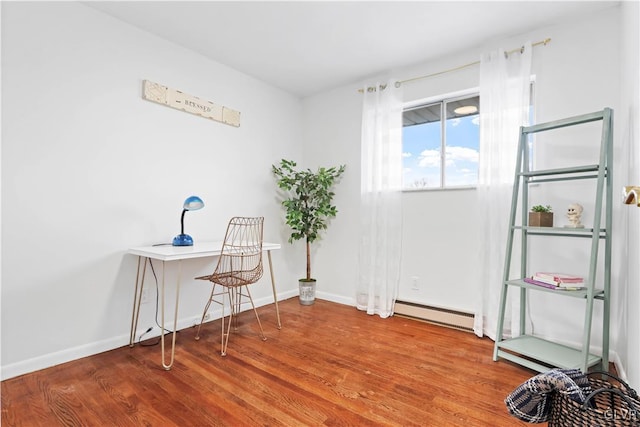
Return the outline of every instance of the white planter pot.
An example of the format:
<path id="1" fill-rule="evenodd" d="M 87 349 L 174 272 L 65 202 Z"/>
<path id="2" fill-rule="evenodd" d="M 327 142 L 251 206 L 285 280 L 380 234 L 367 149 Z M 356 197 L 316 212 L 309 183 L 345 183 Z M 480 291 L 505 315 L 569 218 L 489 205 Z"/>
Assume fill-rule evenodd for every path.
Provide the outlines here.
<path id="1" fill-rule="evenodd" d="M 314 304 L 315 300 L 316 280 L 312 278 L 309 282 L 305 279 L 301 279 L 299 282 L 299 301 L 301 305 L 310 305 Z"/>

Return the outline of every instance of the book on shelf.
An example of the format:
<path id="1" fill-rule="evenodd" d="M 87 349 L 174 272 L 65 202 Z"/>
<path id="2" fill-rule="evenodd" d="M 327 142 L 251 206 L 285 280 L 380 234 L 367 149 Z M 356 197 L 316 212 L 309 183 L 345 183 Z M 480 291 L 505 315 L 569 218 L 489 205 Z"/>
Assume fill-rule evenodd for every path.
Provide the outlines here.
<path id="1" fill-rule="evenodd" d="M 535 272 L 534 276 L 547 278 L 555 280 L 560 282 L 573 282 L 580 283 L 584 281 L 584 277 L 564 273 L 544 272 Z"/>
<path id="2" fill-rule="evenodd" d="M 568 291 L 573 290 L 582 290 L 587 288 L 580 286 L 580 283 L 574 284 L 565 284 L 561 286 L 556 284 L 548 283 L 543 281 L 537 280 L 535 276 L 531 278 L 527 277 L 523 279 L 524 282 L 551 289 L 560 290 L 564 290 Z"/>
<path id="3" fill-rule="evenodd" d="M 544 277 L 542 276 L 534 275 L 530 278 L 533 280 L 547 284 L 551 285 L 556 287 L 559 286 L 559 282 L 551 278 Z"/>
<path id="4" fill-rule="evenodd" d="M 537 280 L 533 278 L 525 277 L 523 280 L 524 282 L 551 289 L 557 289 L 558 287 L 557 285 Z"/>
<path id="5" fill-rule="evenodd" d="M 538 272 L 533 275 L 533 279 L 541 281 L 559 286 L 567 286 L 571 287 L 580 286 L 584 281 L 583 277 L 561 273 Z"/>

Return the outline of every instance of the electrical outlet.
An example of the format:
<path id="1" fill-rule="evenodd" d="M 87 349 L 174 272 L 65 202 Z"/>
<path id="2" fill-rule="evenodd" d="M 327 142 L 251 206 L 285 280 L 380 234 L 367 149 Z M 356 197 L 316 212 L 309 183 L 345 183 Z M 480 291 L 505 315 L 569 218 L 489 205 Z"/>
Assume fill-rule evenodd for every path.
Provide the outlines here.
<path id="1" fill-rule="evenodd" d="M 414 290 L 419 290 L 419 277 L 417 276 L 413 276 L 409 279 L 411 280 L 411 289 Z"/>
<path id="2" fill-rule="evenodd" d="M 148 289 L 144 289 L 143 287 L 141 298 L 141 302 L 142 304 L 146 304 L 149 303 L 150 297 L 150 290 Z"/>

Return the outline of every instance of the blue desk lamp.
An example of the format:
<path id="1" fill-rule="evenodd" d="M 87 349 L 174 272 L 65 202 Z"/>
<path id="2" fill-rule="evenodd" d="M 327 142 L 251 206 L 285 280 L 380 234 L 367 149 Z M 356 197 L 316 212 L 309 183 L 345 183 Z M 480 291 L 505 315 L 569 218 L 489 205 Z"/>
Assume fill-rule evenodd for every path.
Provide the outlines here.
<path id="1" fill-rule="evenodd" d="M 195 196 L 189 196 L 185 201 L 183 205 L 183 210 L 181 216 L 181 233 L 173 239 L 173 246 L 193 246 L 193 241 L 192 237 L 184 233 L 184 218 L 186 211 L 198 210 L 204 207 L 204 203 L 199 197 Z"/>

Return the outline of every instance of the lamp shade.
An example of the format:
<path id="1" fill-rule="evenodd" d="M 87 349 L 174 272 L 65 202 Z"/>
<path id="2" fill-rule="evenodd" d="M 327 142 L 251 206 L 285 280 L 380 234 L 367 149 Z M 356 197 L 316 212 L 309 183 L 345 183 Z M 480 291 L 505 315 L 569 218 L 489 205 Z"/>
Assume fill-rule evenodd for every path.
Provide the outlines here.
<path id="1" fill-rule="evenodd" d="M 184 209 L 189 211 L 194 210 L 198 210 L 204 207 L 204 202 L 199 197 L 195 196 L 189 196 L 185 201 L 183 207 Z"/>
<path id="2" fill-rule="evenodd" d="M 186 211 L 198 210 L 204 207 L 204 202 L 199 197 L 195 196 L 190 196 L 184 201 L 183 208 L 181 216 L 181 233 L 173 239 L 173 246 L 193 246 L 193 241 L 192 237 L 184 233 L 184 218 Z"/>

